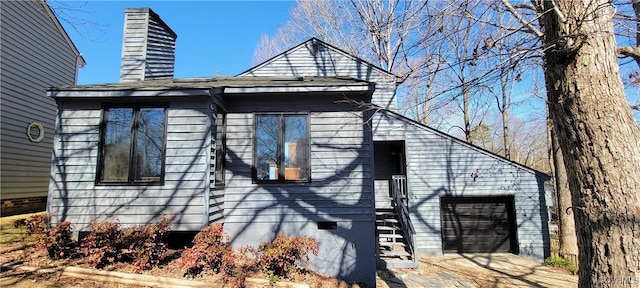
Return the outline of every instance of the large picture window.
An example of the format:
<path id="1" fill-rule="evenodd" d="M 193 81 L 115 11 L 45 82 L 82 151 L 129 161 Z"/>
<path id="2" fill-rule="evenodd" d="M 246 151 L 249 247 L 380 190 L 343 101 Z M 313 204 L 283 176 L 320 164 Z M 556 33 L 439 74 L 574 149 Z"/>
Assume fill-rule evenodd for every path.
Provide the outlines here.
<path id="1" fill-rule="evenodd" d="M 254 169 L 254 179 L 259 182 L 266 181 L 280 182 L 289 181 L 301 181 L 305 182 L 310 181 L 309 156 L 309 144 L 308 115 L 270 114 L 264 115 L 256 115 L 255 124 Z"/>
<path id="2" fill-rule="evenodd" d="M 163 179 L 164 167 L 165 134 L 166 118 L 165 108 L 155 107 L 111 107 L 104 109 L 100 163 L 98 171 L 100 183 L 161 183 Z"/>

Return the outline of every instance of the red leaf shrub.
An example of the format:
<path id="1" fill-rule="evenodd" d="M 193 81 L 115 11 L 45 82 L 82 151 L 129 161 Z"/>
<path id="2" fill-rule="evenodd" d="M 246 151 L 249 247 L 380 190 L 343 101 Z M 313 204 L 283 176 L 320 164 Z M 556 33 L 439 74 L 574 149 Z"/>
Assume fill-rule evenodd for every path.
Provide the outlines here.
<path id="1" fill-rule="evenodd" d="M 243 247 L 237 251 L 231 251 L 223 255 L 222 263 L 223 281 L 233 287 L 246 287 L 245 279 L 250 272 L 258 271 L 258 267 L 257 250 L 253 247 Z"/>
<path id="2" fill-rule="evenodd" d="M 31 235 L 36 235 L 36 247 L 45 251 L 51 259 L 58 259 L 69 258 L 73 256 L 75 247 L 77 243 L 72 238 L 73 234 L 72 223 L 65 221 L 58 223 L 55 227 L 50 227 L 50 222 L 51 216 L 47 214 L 37 214 L 25 219 L 16 220 L 13 224 L 14 227 L 25 227 L 26 234 Z"/>
<path id="3" fill-rule="evenodd" d="M 63 259 L 72 257 L 74 254 L 76 243 L 72 238 L 73 234 L 72 224 L 66 220 L 58 223 L 55 227 L 53 227 L 38 237 L 38 246 L 46 251 L 51 259 Z"/>
<path id="4" fill-rule="evenodd" d="M 23 219 L 23 221 L 17 220 L 14 224 L 15 227 L 24 226 L 26 227 L 26 233 L 29 235 L 39 234 L 43 234 L 49 231 L 49 225 L 51 217 L 49 214 L 37 214 L 32 216 L 27 219 Z"/>
<path id="5" fill-rule="evenodd" d="M 207 227 L 200 231 L 194 238 L 192 247 L 184 250 L 181 256 L 181 268 L 187 268 L 186 275 L 194 277 L 207 270 L 211 270 L 216 273 L 220 272 L 224 256 L 233 252 L 229 242 L 228 236 L 224 232 L 222 223 L 217 223 Z"/>
<path id="6" fill-rule="evenodd" d="M 268 243 L 264 242 L 259 245 L 258 252 L 260 255 L 260 266 L 263 271 L 273 276 L 279 277 L 288 278 L 291 273 L 297 271 L 296 262 L 303 261 L 307 266 L 309 263 L 309 252 L 318 255 L 318 247 L 317 243 L 313 238 L 300 236 L 293 236 L 289 237 L 279 233 L 273 241 Z"/>
<path id="7" fill-rule="evenodd" d="M 122 238 L 121 242 L 123 245 L 127 256 L 132 259 L 132 263 L 138 273 L 143 270 L 147 270 L 159 265 L 166 258 L 167 245 L 165 241 L 166 235 L 172 227 L 173 217 L 163 215 L 159 222 L 137 227 L 129 227 L 122 232 Z"/>
<path id="8" fill-rule="evenodd" d="M 91 260 L 91 263 L 94 267 L 99 268 L 117 261 L 126 262 L 132 262 L 137 272 L 144 270 L 150 269 L 158 265 L 165 259 L 166 255 L 167 245 L 165 241 L 166 234 L 169 232 L 172 225 L 173 218 L 168 216 L 163 216 L 159 222 L 136 227 L 130 227 L 123 230 L 117 222 L 110 221 L 94 222 L 90 223 L 88 227 L 91 231 L 82 240 L 80 252 Z"/>
<path id="9" fill-rule="evenodd" d="M 100 222 L 92 222 L 88 225 L 89 233 L 82 239 L 80 247 L 80 253 L 89 259 L 92 266 L 99 268 L 112 263 L 122 258 L 121 249 L 122 244 L 121 239 L 122 234 L 120 228 L 120 224 L 113 221 L 102 221 Z"/>
<path id="10" fill-rule="evenodd" d="M 272 241 L 261 243 L 258 249 L 251 247 L 244 247 L 238 251 L 233 251 L 229 242 L 229 237 L 225 234 L 221 223 L 217 223 L 200 231 L 194 238 L 193 247 L 184 250 L 181 256 L 181 268 L 186 268 L 185 275 L 196 276 L 206 271 L 210 270 L 215 273 L 223 273 L 224 282 L 231 284 L 235 287 L 244 287 L 247 273 L 261 269 L 269 274 L 272 279 L 285 278 L 289 277 L 290 273 L 298 271 L 296 265 L 300 260 L 309 265 L 309 252 L 318 255 L 317 243 L 313 238 L 297 236 L 290 237 L 280 234 Z"/>

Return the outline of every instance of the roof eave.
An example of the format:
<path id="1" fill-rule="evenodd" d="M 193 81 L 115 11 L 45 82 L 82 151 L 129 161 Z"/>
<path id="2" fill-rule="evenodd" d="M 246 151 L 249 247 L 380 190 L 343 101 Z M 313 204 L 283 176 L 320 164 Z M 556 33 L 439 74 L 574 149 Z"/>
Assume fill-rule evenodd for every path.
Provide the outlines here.
<path id="1" fill-rule="evenodd" d="M 245 94 L 268 93 L 292 93 L 299 92 L 297 93 L 318 92 L 362 92 L 373 91 L 375 88 L 373 84 L 367 84 L 355 85 L 342 85 L 320 86 L 280 86 L 258 87 L 224 87 L 224 94 Z"/>
<path id="2" fill-rule="evenodd" d="M 160 90 L 138 89 L 116 90 L 47 90 L 47 96 L 55 99 L 68 98 L 97 98 L 120 97 L 172 97 L 195 96 L 209 96 L 210 88 L 204 88 L 200 89 L 170 89 Z"/>
<path id="3" fill-rule="evenodd" d="M 65 40 L 76 56 L 77 58 L 77 66 L 83 67 L 87 64 L 84 58 L 77 48 L 74 42 L 73 42 L 68 34 L 53 11 L 53 10 L 49 5 L 47 0 L 40 0 L 40 3 L 49 16 L 53 21 L 57 29 L 65 39 Z"/>

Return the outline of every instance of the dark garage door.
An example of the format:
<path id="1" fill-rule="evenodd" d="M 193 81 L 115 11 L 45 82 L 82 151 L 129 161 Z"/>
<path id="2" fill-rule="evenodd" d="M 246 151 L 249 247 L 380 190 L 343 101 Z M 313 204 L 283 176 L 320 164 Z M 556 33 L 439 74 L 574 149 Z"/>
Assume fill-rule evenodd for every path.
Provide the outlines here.
<path id="1" fill-rule="evenodd" d="M 443 248 L 444 252 L 510 252 L 517 253 L 514 211 L 513 207 L 514 203 L 513 196 L 500 196 L 496 197 L 441 197 L 441 212 Z"/>

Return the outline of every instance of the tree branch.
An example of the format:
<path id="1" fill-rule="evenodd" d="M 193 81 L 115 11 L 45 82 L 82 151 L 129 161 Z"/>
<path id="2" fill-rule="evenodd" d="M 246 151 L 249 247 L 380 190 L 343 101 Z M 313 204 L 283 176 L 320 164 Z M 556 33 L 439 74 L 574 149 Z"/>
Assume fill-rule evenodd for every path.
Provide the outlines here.
<path id="1" fill-rule="evenodd" d="M 562 23 L 566 23 L 566 18 L 562 12 L 558 9 L 557 5 L 554 0 L 551 0 L 551 3 L 553 7 L 553 11 L 557 14 L 558 17 L 561 22 Z"/>
<path id="2" fill-rule="evenodd" d="M 511 4 L 508 0 L 501 0 L 501 1 L 512 15 L 530 31 L 538 37 L 542 39 L 543 35 L 535 26 L 531 24 L 531 22 L 525 20 L 516 10 Z"/>
<path id="3" fill-rule="evenodd" d="M 618 47 L 617 49 L 617 53 L 619 54 L 618 58 L 625 58 L 629 57 L 633 58 L 636 63 L 638 63 L 638 64 L 640 68 L 640 47 L 635 48 L 627 46 L 622 46 L 624 47 Z"/>

